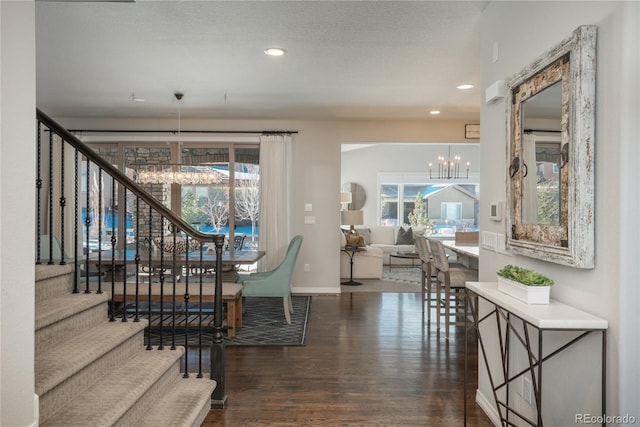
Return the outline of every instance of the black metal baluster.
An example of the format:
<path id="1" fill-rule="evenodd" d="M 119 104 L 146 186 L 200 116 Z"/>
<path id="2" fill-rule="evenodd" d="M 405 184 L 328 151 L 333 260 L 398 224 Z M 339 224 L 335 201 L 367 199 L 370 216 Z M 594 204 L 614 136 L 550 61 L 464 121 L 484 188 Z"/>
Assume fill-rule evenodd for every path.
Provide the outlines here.
<path id="1" fill-rule="evenodd" d="M 122 186 L 124 206 L 118 209 L 119 219 L 119 224 L 124 218 L 125 237 L 124 244 L 122 248 L 124 261 L 123 264 L 123 299 L 122 322 L 127 322 L 127 257 L 128 253 L 127 249 L 126 226 L 127 216 L 126 205 L 127 195 L 127 191 L 126 187 Z M 112 236 L 112 253 L 115 260 L 116 241 Z M 115 185 L 115 179 L 114 181 L 114 187 Z"/>
<path id="2" fill-rule="evenodd" d="M 79 277 L 79 255 L 78 251 L 79 227 L 79 151 L 75 148 L 74 159 L 74 247 L 74 280 L 73 293 L 79 293 L 79 285 L 78 281 Z M 89 278 L 87 277 L 87 283 Z M 88 253 L 87 258 L 88 260 Z"/>
<path id="3" fill-rule="evenodd" d="M 98 265 L 102 267 L 102 227 L 103 223 L 102 218 L 103 207 L 102 200 L 103 195 L 102 192 L 102 168 L 99 168 L 98 171 L 98 210 L 97 214 L 98 230 Z M 98 276 L 98 289 L 97 293 L 103 293 L 102 288 L 102 278 L 100 273 Z M 111 273 L 113 276 L 113 271 Z"/>
<path id="4" fill-rule="evenodd" d="M 160 249 L 159 253 L 160 257 L 159 273 L 160 299 L 160 312 L 159 337 L 159 341 L 158 350 L 164 350 L 164 288 L 165 277 L 164 270 L 165 272 L 164 259 L 164 250 L 165 246 L 164 231 L 165 227 L 164 222 L 165 219 L 163 215 L 160 220 Z"/>
<path id="5" fill-rule="evenodd" d="M 213 341 L 210 351 L 210 371 L 211 379 L 215 380 L 217 384 L 212 396 L 213 406 L 222 408 L 226 405 L 225 382 L 225 374 L 224 370 L 225 364 L 225 347 L 224 338 L 222 330 L 222 313 L 223 309 L 222 292 L 222 257 L 224 241 L 225 237 L 222 233 L 215 236 L 216 259 L 215 293 L 214 322 Z"/>
<path id="6" fill-rule="evenodd" d="M 92 211 L 90 208 L 90 196 L 91 192 L 90 177 L 90 160 L 85 157 L 86 161 L 86 196 L 85 219 L 85 239 L 86 241 L 85 246 L 86 250 L 85 267 L 86 282 L 85 285 L 85 293 L 90 293 L 89 273 L 90 269 L 89 259 L 90 253 L 90 230 Z M 102 270 L 100 264 L 98 264 L 98 277 L 100 276 Z"/>
<path id="7" fill-rule="evenodd" d="M 61 169 L 60 192 L 59 204 L 60 206 L 60 230 L 61 258 L 60 265 L 66 265 L 65 255 L 65 208 L 66 204 L 65 191 L 65 151 L 64 140 L 60 137 L 60 153 Z"/>
<path id="8" fill-rule="evenodd" d="M 41 217 L 42 213 L 41 191 L 42 187 L 41 166 L 41 141 L 42 123 L 38 120 L 37 127 L 37 162 L 36 190 L 36 200 L 37 204 L 36 211 L 36 223 L 37 227 L 36 240 L 36 264 L 41 264 L 41 233 L 42 221 Z"/>
<path id="9" fill-rule="evenodd" d="M 139 196 L 136 196 L 136 213 L 135 252 L 135 263 L 136 267 L 135 278 L 135 312 L 134 321 L 139 323 L 139 290 L 140 256 L 140 247 L 139 243 L 140 239 L 140 200 Z"/>
<path id="10" fill-rule="evenodd" d="M 115 321 L 115 289 L 116 267 L 115 263 L 116 235 L 114 215 L 115 211 L 115 196 L 116 192 L 115 179 L 112 178 L 111 195 L 111 243 L 111 294 L 110 317 L 110 321 Z M 126 252 L 124 258 L 124 264 L 126 267 Z M 126 298 L 126 292 L 125 295 L 125 300 Z M 125 281 L 126 283 L 126 276 Z"/>
<path id="11" fill-rule="evenodd" d="M 203 260 L 203 249 L 201 246 L 199 254 L 199 268 L 198 266 L 199 273 L 199 294 L 198 337 L 198 371 L 197 378 L 203 378 L 202 360 L 203 344 L 203 277 L 204 273 Z"/>
<path id="12" fill-rule="evenodd" d="M 172 325 L 171 340 L 171 350 L 176 350 L 176 286 L 177 288 L 176 281 L 177 283 L 176 275 L 182 273 L 180 271 L 176 274 L 177 270 L 177 253 L 176 249 L 177 239 L 177 232 L 179 231 L 175 225 L 176 224 L 171 224 L 171 228 L 173 236 L 173 247 L 174 249 L 172 255 L 173 260 L 172 271 L 173 280 L 172 281 L 172 312 L 171 321 Z M 182 267 L 180 265 L 180 270 Z"/>
<path id="13" fill-rule="evenodd" d="M 147 350 L 152 350 L 151 341 L 152 307 L 151 308 L 152 296 L 152 253 L 152 246 L 153 242 L 152 237 L 153 233 L 152 220 L 152 215 L 153 211 L 151 205 L 149 205 L 149 221 L 148 254 L 148 288 L 147 311 L 148 315 L 147 336 L 148 337 Z"/>
<path id="14" fill-rule="evenodd" d="M 50 130 L 49 135 L 49 180 L 48 184 L 49 196 L 48 204 L 49 210 L 49 218 L 47 226 L 49 237 L 49 257 L 48 264 L 50 265 L 54 264 L 53 259 L 53 191 L 53 158 L 54 154 L 53 145 L 53 134 Z"/>
<path id="15" fill-rule="evenodd" d="M 189 251 L 187 250 L 185 257 L 186 272 L 185 275 L 185 291 L 184 296 L 185 316 L 187 321 L 185 323 L 184 338 L 185 342 L 184 351 L 184 371 L 183 378 L 189 378 L 189 370 L 188 366 L 189 354 L 189 347 L 188 343 L 189 331 L 189 302 L 190 298 L 189 291 L 190 263 L 189 265 Z M 186 241 L 187 249 L 189 246 L 189 237 L 187 234 Z"/>

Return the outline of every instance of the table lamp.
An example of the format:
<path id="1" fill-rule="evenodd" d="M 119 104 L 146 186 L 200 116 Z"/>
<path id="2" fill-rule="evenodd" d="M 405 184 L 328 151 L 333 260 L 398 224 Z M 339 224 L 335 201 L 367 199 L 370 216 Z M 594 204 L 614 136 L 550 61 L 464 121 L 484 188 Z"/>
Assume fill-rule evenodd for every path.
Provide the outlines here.
<path id="1" fill-rule="evenodd" d="M 347 210 L 349 206 L 352 202 L 352 193 L 350 192 L 341 192 L 341 202 L 340 200 L 341 206 L 341 210 Z"/>
<path id="2" fill-rule="evenodd" d="M 350 233 L 355 234 L 355 230 L 354 225 L 363 225 L 363 211 L 359 210 L 342 210 L 341 213 L 341 225 L 350 225 Z"/>

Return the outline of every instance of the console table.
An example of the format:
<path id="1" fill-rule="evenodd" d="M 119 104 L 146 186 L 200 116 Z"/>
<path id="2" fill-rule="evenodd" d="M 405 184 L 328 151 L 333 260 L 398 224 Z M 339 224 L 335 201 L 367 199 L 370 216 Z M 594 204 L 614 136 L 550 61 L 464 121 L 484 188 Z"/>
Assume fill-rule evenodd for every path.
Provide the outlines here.
<path id="1" fill-rule="evenodd" d="M 514 425 L 514 419 L 523 421 L 533 426 L 543 427 L 542 410 L 542 397 L 543 363 L 588 335 L 595 333 L 601 333 L 601 408 L 604 421 L 602 425 L 606 425 L 606 333 L 609 325 L 606 320 L 553 300 L 547 305 L 529 305 L 497 290 L 497 282 L 466 282 L 467 295 L 465 308 L 466 322 L 466 332 L 477 331 L 478 351 L 482 350 L 485 365 L 502 425 Z M 527 373 L 531 375 L 533 404 L 538 418 L 534 421 L 516 411 L 509 399 L 509 386 L 515 386 L 514 382 Z M 486 354 L 486 346 L 479 325 L 490 320 L 498 330 L 499 346 L 498 350 L 502 364 L 501 369 L 492 369 Z M 547 354 L 543 352 L 544 338 L 548 333 L 563 332 L 578 332 L 577 336 L 565 338 L 561 346 Z M 515 372 L 510 372 L 510 355 L 513 345 L 519 345 L 525 351 L 527 358 L 525 368 Z M 465 339 L 464 413 L 466 427 L 467 411 L 467 340 Z M 480 298 L 492 304 L 493 309 L 479 317 L 478 302 Z M 533 338 L 529 332 L 530 328 L 534 330 Z"/>

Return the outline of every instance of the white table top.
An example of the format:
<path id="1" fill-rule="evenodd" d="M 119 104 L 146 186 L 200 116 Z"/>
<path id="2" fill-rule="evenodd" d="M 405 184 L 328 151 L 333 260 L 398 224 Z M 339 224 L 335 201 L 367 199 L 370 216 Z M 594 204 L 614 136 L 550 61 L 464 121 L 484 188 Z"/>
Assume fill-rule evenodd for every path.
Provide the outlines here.
<path id="1" fill-rule="evenodd" d="M 447 248 L 452 250 L 457 253 L 468 256 L 474 258 L 479 258 L 479 245 L 456 245 L 454 241 L 443 241 L 443 245 Z"/>
<path id="2" fill-rule="evenodd" d="M 600 330 L 604 329 L 608 329 L 608 321 L 552 299 L 548 305 L 534 305 L 525 303 L 498 290 L 497 287 L 497 282 L 467 282 L 466 287 L 494 304 L 503 308 L 541 329 L 572 329 L 579 330 L 596 329 Z"/>

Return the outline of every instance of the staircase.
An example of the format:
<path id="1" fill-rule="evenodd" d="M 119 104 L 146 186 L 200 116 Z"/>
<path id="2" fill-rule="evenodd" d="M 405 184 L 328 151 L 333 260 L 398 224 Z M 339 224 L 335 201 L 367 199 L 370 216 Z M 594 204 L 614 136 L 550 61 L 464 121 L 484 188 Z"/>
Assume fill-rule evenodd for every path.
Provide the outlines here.
<path id="1" fill-rule="evenodd" d="M 193 375 L 186 379 L 180 371 L 184 348 L 157 350 L 147 350 L 144 344 L 145 319 L 137 322 L 108 321 L 108 293 L 72 293 L 73 266 L 69 265 L 36 265 L 35 350 L 35 389 L 39 398 L 40 426 L 172 426 L 200 426 L 211 407 L 211 396 L 217 383 L 206 376 L 199 378 Z"/>

